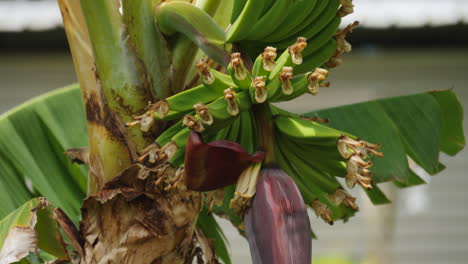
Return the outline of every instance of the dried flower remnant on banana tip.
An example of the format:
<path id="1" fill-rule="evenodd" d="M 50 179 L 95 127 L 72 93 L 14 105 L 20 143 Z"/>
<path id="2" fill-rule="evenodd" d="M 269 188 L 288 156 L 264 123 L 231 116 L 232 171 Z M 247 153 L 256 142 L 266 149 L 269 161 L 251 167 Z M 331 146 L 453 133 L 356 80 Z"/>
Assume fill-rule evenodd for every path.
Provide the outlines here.
<path id="1" fill-rule="evenodd" d="M 268 93 L 265 82 L 265 76 L 257 76 L 259 77 L 255 77 L 253 81 L 253 85 L 255 93 L 255 98 L 256 102 L 261 103 L 265 102 L 267 98 L 268 94 Z"/>
<path id="2" fill-rule="evenodd" d="M 337 189 L 335 193 L 331 195 L 329 195 L 329 200 L 338 206 L 342 204 L 343 204 L 347 207 L 350 207 L 354 209 L 354 210 L 358 210 L 359 208 L 355 202 L 356 202 L 356 198 L 352 196 L 348 193 L 342 189 Z"/>
<path id="3" fill-rule="evenodd" d="M 183 125 L 199 133 L 203 132 L 205 129 L 200 120 L 194 116 L 188 114 L 184 116 L 183 121 Z"/>
<path id="4" fill-rule="evenodd" d="M 239 114 L 239 108 L 236 99 L 236 92 L 232 89 L 234 88 L 229 88 L 225 90 L 224 91 L 224 99 L 226 100 L 227 104 L 227 110 L 230 115 L 235 116 Z"/>
<path id="5" fill-rule="evenodd" d="M 378 151 L 382 145 L 372 144 L 362 140 L 355 140 L 350 138 L 346 136 L 342 136 L 337 143 L 338 150 L 342 157 L 347 160 L 347 173 L 345 178 L 347 186 L 350 188 L 354 187 L 356 183 L 367 189 L 372 189 L 372 173 L 368 170 L 372 165 L 372 161 L 363 161 L 371 155 L 374 155 L 379 157 L 383 157 L 382 153 Z"/>
<path id="6" fill-rule="evenodd" d="M 132 127 L 139 124 L 141 125 L 141 130 L 144 132 L 148 132 L 155 123 L 154 114 L 156 112 L 158 112 L 160 116 L 165 116 L 169 111 L 169 107 L 167 103 L 163 100 L 161 100 L 154 104 L 150 102 L 146 108 L 146 112 L 144 114 L 137 116 L 133 116 L 134 121 L 125 123 L 126 128 L 127 127 Z"/>
<path id="7" fill-rule="evenodd" d="M 281 81 L 282 85 L 282 90 L 285 95 L 289 95 L 293 93 L 293 90 L 291 80 L 293 77 L 293 68 L 291 67 L 283 67 L 279 77 Z"/>
<path id="8" fill-rule="evenodd" d="M 350 43 L 346 40 L 346 38 L 355 28 L 359 26 L 359 22 L 355 21 L 354 23 L 350 24 L 341 30 L 338 31 L 335 35 L 335 40 L 336 38 L 338 49 L 337 47 L 338 52 L 344 52 L 348 53 L 352 51 L 352 47 Z"/>
<path id="9" fill-rule="evenodd" d="M 213 118 L 209 111 L 208 107 L 205 104 L 199 103 L 193 106 L 197 115 L 200 116 L 202 122 L 207 125 L 209 126 L 213 124 Z"/>
<path id="10" fill-rule="evenodd" d="M 272 71 L 276 64 L 275 60 L 277 56 L 277 49 L 269 46 L 268 48 L 267 46 L 262 54 L 263 62 L 263 66 L 264 70 L 269 71 L 269 72 Z"/>
<path id="11" fill-rule="evenodd" d="M 235 73 L 235 78 L 239 80 L 245 80 L 247 76 L 247 73 L 240 53 L 236 52 L 231 54 L 231 62 L 230 62 Z"/>
<path id="12" fill-rule="evenodd" d="M 325 69 L 320 68 L 316 68 L 314 72 L 310 73 L 308 77 L 308 83 L 309 81 L 308 87 L 309 93 L 311 93 L 313 95 L 317 95 L 319 91 L 320 85 L 321 87 L 320 82 L 326 79 L 327 75 L 328 75 L 328 71 Z M 329 85 L 328 83 L 327 86 Z"/>
<path id="13" fill-rule="evenodd" d="M 312 200 L 311 206 L 313 210 L 317 217 L 322 217 L 328 224 L 333 225 L 334 223 L 332 217 L 333 214 L 331 210 L 324 204 L 318 200 L 314 200 L 313 202 Z"/>
<path id="14" fill-rule="evenodd" d="M 196 64 L 196 68 L 198 73 L 201 77 L 202 82 L 209 85 L 213 83 L 215 81 L 215 77 L 211 70 L 210 66 L 204 60 L 201 60 Z"/>
<path id="15" fill-rule="evenodd" d="M 222 189 L 218 189 L 211 191 L 205 193 L 205 203 L 208 207 L 209 209 L 209 213 L 212 213 L 215 205 L 219 207 L 223 205 L 225 193 L 224 195 L 224 189 L 220 188 Z"/>
<path id="16" fill-rule="evenodd" d="M 348 15 L 354 13 L 354 6 L 352 2 L 352 0 L 340 0 L 341 7 L 340 8 L 337 14 L 338 17 L 343 17 Z"/>
<path id="17" fill-rule="evenodd" d="M 295 43 L 289 47 L 289 52 L 291 56 L 292 62 L 297 65 L 298 65 L 302 64 L 303 61 L 302 52 L 306 47 L 307 45 L 306 38 L 302 37 L 299 37 Z"/>

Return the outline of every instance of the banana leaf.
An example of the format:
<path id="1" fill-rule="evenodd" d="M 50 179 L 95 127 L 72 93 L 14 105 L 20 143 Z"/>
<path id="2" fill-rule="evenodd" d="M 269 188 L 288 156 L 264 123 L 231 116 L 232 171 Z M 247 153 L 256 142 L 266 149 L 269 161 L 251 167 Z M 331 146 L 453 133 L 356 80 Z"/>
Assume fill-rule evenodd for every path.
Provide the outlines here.
<path id="1" fill-rule="evenodd" d="M 71 163 L 63 153 L 69 148 L 87 146 L 87 137 L 84 112 L 80 97 L 80 92 L 76 84 L 62 89 L 54 91 L 31 100 L 0 116 L 0 167 L 0 199 L 3 203 L 0 207 L 0 218 L 4 217 L 12 211 L 33 197 L 42 196 L 46 197 L 54 206 L 62 208 L 70 218 L 77 222 L 79 219 L 81 203 L 86 191 L 86 178 L 87 172 L 86 168 Z"/>
<path id="2" fill-rule="evenodd" d="M 60 208 L 77 224 L 80 219 L 80 208 L 86 193 L 87 181 L 87 168 L 83 166 L 72 164 L 64 153 L 67 149 L 87 146 L 87 134 L 85 114 L 78 85 L 73 85 L 48 93 L 31 100 L 0 116 L 0 200 L 2 204 L 0 208 L 0 220 L 33 198 L 41 196 L 46 197 L 53 206 Z M 199 218 L 198 226 L 207 237 L 216 241 L 216 251 L 225 263 L 230 263 L 225 237 L 212 215 Z M 0 237 L 1 242 L 4 237 Z"/>
<path id="3" fill-rule="evenodd" d="M 384 99 L 320 110 L 304 114 L 310 117 L 316 116 L 329 119 L 328 126 L 356 135 L 369 142 L 382 144 L 382 151 L 386 157 L 373 159 L 374 164 L 372 168 L 373 176 L 376 183 L 391 181 L 396 181 L 398 187 L 403 187 L 425 183 L 411 169 L 408 163 L 408 156 L 430 174 L 435 175 L 445 167 L 439 161 L 439 153 L 443 152 L 453 156 L 465 147 L 465 139 L 462 126 L 463 116 L 463 109 L 454 92 L 450 90 L 442 90 Z"/>
<path id="4" fill-rule="evenodd" d="M 51 207 L 44 199 L 34 198 L 17 209 L 0 221 L 0 263 L 11 263 L 17 261 L 40 249 L 54 257 L 63 260 L 69 260 L 69 256 L 57 224 L 54 219 L 54 213 Z"/>

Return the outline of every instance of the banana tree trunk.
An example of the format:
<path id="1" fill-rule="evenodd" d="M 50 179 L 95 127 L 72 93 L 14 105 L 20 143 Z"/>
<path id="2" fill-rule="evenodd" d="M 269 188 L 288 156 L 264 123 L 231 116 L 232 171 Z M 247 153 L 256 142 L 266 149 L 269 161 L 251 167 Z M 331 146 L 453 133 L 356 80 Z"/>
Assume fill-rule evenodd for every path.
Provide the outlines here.
<path id="1" fill-rule="evenodd" d="M 158 82 L 158 76 L 165 67 L 150 68 L 134 54 L 141 50 L 153 52 L 146 47 L 135 46 L 129 43 L 118 7 L 117 1 L 87 1 L 59 0 L 64 23 L 81 89 L 88 122 L 89 150 L 80 154 L 82 159 L 90 168 L 89 176 L 88 196 L 82 207 L 82 220 L 76 237 L 75 250 L 81 254 L 78 263 L 190 263 L 195 254 L 195 224 L 202 205 L 202 198 L 200 193 L 188 191 L 180 187 L 168 188 L 175 175 L 175 169 L 164 163 L 149 169 L 141 165 L 132 165 L 139 152 L 154 141 L 154 134 L 144 133 L 136 128 L 125 128 L 124 123 L 131 121 L 133 115 L 143 112 L 148 102 L 157 99 L 154 90 L 164 90 L 160 87 L 153 88 Z M 136 2 L 144 4 L 155 2 L 144 0 Z M 160 84 L 169 83 L 168 80 L 162 80 Z M 161 50 L 156 50 L 155 54 L 161 54 Z M 106 36 L 102 36 L 102 31 L 107 32 Z M 87 10 L 85 17 L 82 8 Z"/>
<path id="2" fill-rule="evenodd" d="M 177 188 L 167 191 L 160 185 L 155 185 L 154 182 L 161 177 L 170 178 L 174 176 L 174 170 L 170 168 L 164 168 L 156 172 L 146 172 L 137 166 L 133 166 L 120 176 L 119 180 L 111 183 L 108 190 L 104 190 L 90 197 L 85 201 L 82 211 L 83 219 L 80 228 L 80 232 L 84 239 L 84 257 L 80 263 L 191 263 L 195 250 L 194 243 L 195 239 L 194 234 L 196 220 L 201 207 L 201 197 L 198 193 L 190 192 Z M 137 185 L 145 187 L 124 187 L 128 179 L 137 179 Z M 143 180 L 138 178 L 142 177 L 147 177 Z"/>

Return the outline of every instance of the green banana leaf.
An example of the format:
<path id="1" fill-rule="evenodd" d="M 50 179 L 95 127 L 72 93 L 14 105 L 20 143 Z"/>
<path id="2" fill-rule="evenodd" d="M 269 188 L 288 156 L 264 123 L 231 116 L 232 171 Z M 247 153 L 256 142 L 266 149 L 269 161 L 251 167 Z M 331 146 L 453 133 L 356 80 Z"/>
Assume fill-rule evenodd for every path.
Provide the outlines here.
<path id="1" fill-rule="evenodd" d="M 439 155 L 441 151 L 453 156 L 464 148 L 465 142 L 462 125 L 463 117 L 462 107 L 455 94 L 450 90 L 443 91 L 435 91 L 366 102 L 310 112 L 304 115 L 310 117 L 317 116 L 330 119 L 328 126 L 353 134 L 369 142 L 382 144 L 382 151 L 386 157 L 380 158 L 375 158 L 372 170 L 374 179 L 376 183 L 391 181 L 396 181 L 397 186 L 404 187 L 425 183 L 416 174 L 412 172 L 408 164 L 408 156 L 430 174 L 435 175 L 445 167 L 439 163 Z"/>
<path id="2" fill-rule="evenodd" d="M 32 198 L 38 196 L 44 196 L 55 206 L 63 209 L 70 218 L 77 222 L 80 214 L 79 210 L 86 191 L 86 178 L 87 172 L 85 168 L 71 163 L 63 153 L 69 148 L 87 146 L 87 133 L 85 123 L 85 116 L 80 98 L 80 92 L 76 84 L 44 95 L 31 100 L 0 116 L 0 176 L 0 199 L 2 203 L 0 210 L 0 218 L 4 217 L 16 208 Z M 30 182 L 33 187 L 28 187 L 27 182 Z"/>
<path id="3" fill-rule="evenodd" d="M 29 101 L 0 116 L 0 169 L 0 200 L 2 204 L 0 208 L 0 220 L 32 198 L 40 196 L 46 197 L 53 206 L 63 209 L 76 225 L 80 219 L 80 208 L 86 193 L 87 179 L 87 168 L 71 163 L 64 153 L 67 149 L 86 146 L 88 142 L 85 115 L 80 93 L 79 86 L 75 84 L 43 95 Z M 199 217 L 198 225 L 207 237 L 216 241 L 216 252 L 225 263 L 230 263 L 225 237 L 213 216 Z"/>
<path id="4" fill-rule="evenodd" d="M 58 225 L 54 219 L 54 213 L 50 205 L 38 198 L 34 198 L 17 209 L 0 221 L 0 263 L 10 263 L 21 259 L 29 255 L 29 253 L 39 249 L 57 258 L 68 261 L 69 257 L 64 242 L 62 239 Z"/>
<path id="5" fill-rule="evenodd" d="M 205 206 L 199 216 L 197 223 L 197 227 L 201 229 L 206 237 L 210 238 L 213 242 L 214 247 L 216 255 L 226 264 L 231 264 L 230 256 L 227 245 L 227 239 L 224 234 L 223 231 L 217 222 L 215 218 L 211 215 Z"/>

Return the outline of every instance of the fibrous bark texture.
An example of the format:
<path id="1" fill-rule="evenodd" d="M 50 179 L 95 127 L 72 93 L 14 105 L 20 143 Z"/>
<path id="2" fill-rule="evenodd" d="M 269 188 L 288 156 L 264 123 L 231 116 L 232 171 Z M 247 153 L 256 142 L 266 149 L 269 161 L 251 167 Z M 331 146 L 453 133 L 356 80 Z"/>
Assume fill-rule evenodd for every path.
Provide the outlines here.
<path id="1" fill-rule="evenodd" d="M 91 264 L 100 263 L 190 263 L 195 253 L 194 234 L 196 220 L 202 205 L 202 198 L 199 193 L 187 191 L 182 187 L 170 185 L 175 173 L 174 169 L 168 166 L 152 171 L 138 165 L 134 165 L 113 181 L 108 184 L 105 189 L 90 197 L 86 200 L 82 209 L 83 220 L 81 224 L 80 231 L 84 239 L 84 255 L 81 263 Z"/>

